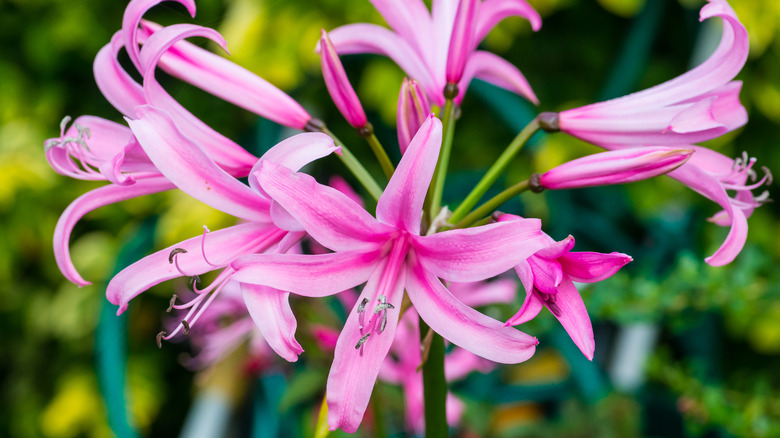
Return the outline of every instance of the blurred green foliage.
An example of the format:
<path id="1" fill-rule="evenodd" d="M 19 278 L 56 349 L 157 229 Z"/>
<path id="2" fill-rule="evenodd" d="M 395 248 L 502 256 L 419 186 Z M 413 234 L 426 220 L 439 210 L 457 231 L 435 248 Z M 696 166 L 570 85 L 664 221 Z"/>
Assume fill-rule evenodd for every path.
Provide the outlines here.
<path id="1" fill-rule="evenodd" d="M 582 290 L 597 329 L 598 349 L 609 340 L 598 335 L 641 320 L 657 324 L 662 334 L 648 368 L 649 386 L 637 394 L 611 394 L 597 402 L 587 402 L 572 384 L 563 356 L 552 352 L 493 377 L 491 381 L 520 386 L 524 400 L 504 405 L 467 398 L 466 432 L 500 436 L 646 436 L 777 436 L 780 432 L 780 386 L 776 374 L 780 351 L 780 258 L 778 205 L 766 204 L 751 217 L 748 245 L 734 264 L 714 269 L 701 261 L 724 239 L 726 231 L 703 220 L 718 211 L 715 205 L 669 179 L 659 178 L 612 191 L 584 190 L 546 196 L 524 195 L 506 209 L 542 218 L 555 238 L 574 233 L 580 250 L 625 251 L 635 256 L 633 266 L 606 282 Z M 101 209 L 87 216 L 76 229 L 71 245 L 77 268 L 96 284 L 79 289 L 64 280 L 53 261 L 51 240 L 55 222 L 68 203 L 96 185 L 62 178 L 49 169 L 43 154 L 43 140 L 58 135 L 58 124 L 64 115 L 94 114 L 121 122 L 121 116 L 103 99 L 92 79 L 91 59 L 119 27 L 125 2 L 45 0 L 1 0 L 0 7 L 0 221 L 4 232 L 0 244 L 0 365 L 0 401 L 6 414 L 0 417 L 0 436 L 111 437 L 95 370 L 94 340 L 106 284 L 121 246 L 133 238 L 143 217 L 159 214 L 155 249 L 200 233 L 203 223 L 214 230 L 230 224 L 231 219 L 178 193 L 162 194 Z M 532 0 L 545 19 L 542 31 L 534 34 L 522 19 L 509 18 L 490 34 L 484 45 L 522 68 L 543 104 L 538 110 L 559 110 L 599 99 L 627 34 L 649 0 Z M 367 0 L 323 0 L 317 1 L 199 0 L 195 23 L 215 27 L 227 38 L 232 59 L 288 91 L 350 144 L 358 144 L 359 138 L 341 119 L 323 88 L 314 47 L 320 28 L 330 29 L 350 22 L 383 22 Z M 187 346 L 171 345 L 158 352 L 153 341 L 173 286 L 166 284 L 135 300 L 128 312 L 128 398 L 133 425 L 148 436 L 176 436 L 191 402 L 193 376 L 176 362 Z M 780 3 L 762 0 L 733 0 L 733 5 L 751 35 L 751 58 L 739 78 L 745 82 L 742 99 L 752 119 L 742 131 L 708 145 L 730 156 L 746 150 L 764 165 L 779 170 L 780 78 Z M 453 186 L 468 188 L 517 131 L 503 112 L 519 113 L 536 109 L 489 106 L 472 91 L 465 100 L 455 142 Z M 660 83 L 687 70 L 698 30 L 698 0 L 669 1 L 632 91 Z M 383 57 L 353 56 L 343 60 L 383 143 L 397 159 L 393 121 L 402 71 Z M 275 130 L 247 113 L 180 83 L 164 78 L 170 92 L 197 115 L 256 154 L 271 145 L 257 139 Z M 321 398 L 323 375 L 330 359 L 305 345 L 313 357 L 285 370 L 288 386 L 279 411 L 311 430 Z M 598 149 L 566 136 L 553 134 L 526 149 L 503 184 Z M 166 24 L 191 20 L 180 6 L 163 2 L 149 17 Z M 377 397 L 399 413 L 402 399 L 397 389 L 380 384 Z M 526 329 L 544 340 L 556 327 L 549 314 Z M 660 433 L 646 423 L 659 411 L 670 428 Z M 321 315 L 294 301 L 298 314 L 338 321 L 336 316 Z M 388 430 L 400 430 L 400 413 L 385 420 Z M 355 153 L 374 167 L 366 151 Z M 530 391 L 529 387 L 548 384 L 548 390 Z M 603 200 L 622 199 L 605 207 Z M 449 199 L 464 195 L 453 189 Z M 376 423 L 367 417 L 365 430 Z"/>

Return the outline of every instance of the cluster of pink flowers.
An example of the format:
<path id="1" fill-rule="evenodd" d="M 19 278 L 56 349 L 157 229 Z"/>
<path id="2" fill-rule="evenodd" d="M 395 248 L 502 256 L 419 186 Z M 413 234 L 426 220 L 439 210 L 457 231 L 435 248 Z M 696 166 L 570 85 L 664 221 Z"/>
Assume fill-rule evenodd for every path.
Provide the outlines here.
<path id="1" fill-rule="evenodd" d="M 546 306 L 589 360 L 593 358 L 595 345 L 590 319 L 574 282 L 597 282 L 610 277 L 632 259 L 623 253 L 573 252 L 573 236 L 557 242 L 542 231 L 541 220 L 503 214 L 462 229 L 448 223 L 447 209 L 439 216 L 423 213 L 440 162 L 449 158 L 440 152 L 446 131 L 431 109 L 460 103 L 473 77 L 483 79 L 538 103 L 529 83 L 514 65 L 476 47 L 498 21 L 513 15 L 525 18 L 539 31 L 542 19 L 525 0 L 434 0 L 430 13 L 422 0 L 371 0 L 393 30 L 371 24 L 350 24 L 322 34 L 316 49 L 321 52 L 324 81 L 337 107 L 351 125 L 366 133 L 367 117 L 339 59 L 339 54 L 378 53 L 392 58 L 409 76 L 400 86 L 397 127 L 402 157 L 377 199 L 375 212 L 367 211 L 355 194 L 337 184 L 324 185 L 299 169 L 325 156 L 348 152 L 290 96 L 240 66 L 184 40 L 204 36 L 226 49 L 226 43 L 215 30 L 185 23 L 162 27 L 141 17 L 161 0 L 130 0 L 121 28 L 98 54 L 93 68 L 99 88 L 126 120 L 126 125 L 88 115 L 63 123 L 60 136 L 46 142 L 46 156 L 56 172 L 75 178 L 108 182 L 76 199 L 61 216 L 54 234 L 54 255 L 63 274 L 77 285 L 87 285 L 71 261 L 68 242 L 75 224 L 88 212 L 109 204 L 174 188 L 237 219 L 237 226 L 200 234 L 145 257 L 117 274 L 108 285 L 106 297 L 124 313 L 133 297 L 164 281 L 219 271 L 213 283 L 201 289 L 193 282 L 194 298 L 171 304 L 186 316 L 158 337 L 158 342 L 192 330 L 201 348 L 200 365 L 218 360 L 239 342 L 251 337 L 259 353 L 269 348 L 290 362 L 304 352 L 295 337 L 297 322 L 289 303 L 289 294 L 318 298 L 347 292 L 363 285 L 336 340 L 326 392 L 329 428 L 353 432 L 359 427 L 377 377 L 402 384 L 407 392 L 407 422 L 418 431 L 421 426 L 421 359 L 418 318 L 459 349 L 447 359 L 447 376 L 455 378 L 475 369 L 487 369 L 484 360 L 515 364 L 533 357 L 538 339 L 513 327 L 532 319 Z M 752 159 L 733 160 L 694 144 L 742 127 L 748 117 L 738 98 L 741 83 L 733 80 L 747 59 L 747 34 L 726 0 L 711 0 L 701 11 L 701 20 L 719 16 L 723 22 L 722 44 L 706 62 L 674 80 L 626 97 L 538 117 L 541 129 L 564 132 L 609 149 L 529 177 L 528 187 L 535 191 L 624 183 L 667 174 L 721 205 L 724 210 L 711 220 L 731 229 L 724 245 L 706 261 L 717 266 L 733 261 L 746 241 L 748 215 L 767 198 L 750 193 L 769 177 L 756 182 Z M 288 137 L 259 159 L 194 116 L 165 91 L 155 78 L 156 68 L 269 120 L 306 132 Z M 494 278 L 514 269 L 527 298 L 514 316 L 501 322 L 473 308 L 512 299 L 517 282 L 489 293 L 483 290 L 509 280 Z M 123 48 L 143 81 L 137 82 L 116 59 Z M 298 243 L 306 238 L 322 249 L 306 254 Z M 225 327 L 215 323 L 223 313 L 236 321 Z M 195 15 L 194 0 L 176 0 Z M 450 399 L 451 414 L 458 412 L 456 399 Z"/>

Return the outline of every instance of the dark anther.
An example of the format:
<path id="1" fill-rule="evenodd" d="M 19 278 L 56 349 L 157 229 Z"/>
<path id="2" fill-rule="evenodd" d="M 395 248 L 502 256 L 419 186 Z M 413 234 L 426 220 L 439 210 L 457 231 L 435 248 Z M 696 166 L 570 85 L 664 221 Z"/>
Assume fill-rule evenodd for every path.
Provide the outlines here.
<path id="1" fill-rule="evenodd" d="M 560 132 L 560 123 L 559 114 L 554 112 L 541 112 L 537 117 L 539 124 L 540 128 L 547 132 Z"/>
<path id="2" fill-rule="evenodd" d="M 162 349 L 162 338 L 168 334 L 164 331 L 160 331 L 156 336 L 156 341 L 158 348 Z"/>
<path id="3" fill-rule="evenodd" d="M 458 96 L 459 92 L 459 89 L 457 84 L 453 83 L 448 83 L 445 87 L 443 91 L 443 94 L 445 98 L 451 100 Z"/>
<path id="4" fill-rule="evenodd" d="M 357 130 L 358 134 L 363 138 L 367 138 L 373 135 L 374 130 L 372 125 L 370 122 L 366 122 L 366 124 L 362 127 L 358 129 Z"/>
<path id="5" fill-rule="evenodd" d="M 169 257 L 169 264 L 173 264 L 174 263 L 174 259 L 177 254 L 187 253 L 188 252 L 186 249 L 180 248 L 175 248 L 170 252 Z"/>
<path id="6" fill-rule="evenodd" d="M 181 323 L 183 327 L 183 333 L 186 335 L 188 335 L 190 330 L 190 326 L 188 322 L 186 320 L 182 320 Z"/>
<path id="7" fill-rule="evenodd" d="M 166 313 L 170 313 L 172 310 L 177 300 L 178 296 L 175 294 L 174 293 L 169 302 L 169 307 L 166 309 Z"/>
<path id="8" fill-rule="evenodd" d="M 360 338 L 355 346 L 355 349 L 359 349 L 368 339 L 371 333 L 368 333 L 366 334 Z"/>
<path id="9" fill-rule="evenodd" d="M 193 275 L 190 280 L 190 287 L 193 288 L 196 284 L 200 284 L 200 279 L 199 275 L 195 274 L 197 275 Z"/>
<path id="10" fill-rule="evenodd" d="M 541 184 L 540 180 L 541 176 L 539 173 L 535 173 L 530 176 L 528 182 L 530 191 L 534 193 L 539 193 L 543 192 L 545 188 Z"/>
<path id="11" fill-rule="evenodd" d="M 496 211 L 491 215 L 491 219 L 493 223 L 494 223 L 498 222 L 500 217 L 507 213 L 505 213 L 501 211 Z"/>
<path id="12" fill-rule="evenodd" d="M 304 126 L 303 130 L 307 132 L 322 132 L 326 127 L 325 123 L 321 120 L 316 118 L 311 118 Z"/>

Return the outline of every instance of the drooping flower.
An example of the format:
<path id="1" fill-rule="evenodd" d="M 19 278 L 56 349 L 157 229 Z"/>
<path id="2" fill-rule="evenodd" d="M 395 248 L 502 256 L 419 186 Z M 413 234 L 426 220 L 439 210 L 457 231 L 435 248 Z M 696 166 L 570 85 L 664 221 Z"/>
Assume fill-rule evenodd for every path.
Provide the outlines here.
<path id="1" fill-rule="evenodd" d="M 615 252 L 607 254 L 592 252 L 571 252 L 575 242 L 571 235 L 558 243 L 545 234 L 548 241 L 547 246 L 516 266 L 515 269 L 526 291 L 526 299 L 517 313 L 506 322 L 507 327 L 524 323 L 536 317 L 543 307 L 547 307 L 560 322 L 575 343 L 589 360 L 593 359 L 595 345 L 591 323 L 583 301 L 573 281 L 588 283 L 600 281 L 610 277 L 626 264 L 633 260 L 629 255 Z M 518 220 L 519 216 L 503 215 L 497 220 L 501 222 Z"/>
<path id="2" fill-rule="evenodd" d="M 695 151 L 690 160 L 667 175 L 682 183 L 721 206 L 723 210 L 709 219 L 720 226 L 729 226 L 730 230 L 724 242 L 713 254 L 704 261 L 713 266 L 721 266 L 732 262 L 742 249 L 746 241 L 748 229 L 747 219 L 755 208 L 767 201 L 769 193 L 766 191 L 755 197 L 751 191 L 765 184 L 771 184 L 772 178 L 768 168 L 763 168 L 765 175 L 761 180 L 756 181 L 756 173 L 753 167 L 756 161 L 745 154 L 742 158 L 732 159 L 707 148 L 696 146 L 687 146 Z M 733 197 L 729 196 L 727 190 L 737 192 Z"/>
<path id="3" fill-rule="evenodd" d="M 319 297 L 337 293 L 367 281 L 339 337 L 327 385 L 329 428 L 354 432 L 360 423 L 380 367 L 392 343 L 404 290 L 420 316 L 430 327 L 449 341 L 478 355 L 499 363 L 516 363 L 528 359 L 535 351 L 536 339 L 478 312 L 455 298 L 437 277 L 451 281 L 477 281 L 494 276 L 516 265 L 544 245 L 539 220 L 517 220 L 460 230 L 451 230 L 428 236 L 419 235 L 423 202 L 435 167 L 441 140 L 441 123 L 431 115 L 416 135 L 378 202 L 376 219 L 337 190 L 319 184 L 308 175 L 295 172 L 271 162 L 263 162 L 253 175 L 279 208 L 272 208 L 272 213 L 293 218 L 315 241 L 336 252 L 322 255 L 262 254 L 245 256 L 232 263 L 233 279 L 241 282 L 262 285 L 306 296 Z"/>
<path id="4" fill-rule="evenodd" d="M 198 119 L 172 98 L 155 80 L 154 71 L 158 63 L 167 72 L 230 102 L 287 126 L 303 129 L 311 118 L 297 102 L 261 78 L 225 59 L 182 40 L 190 36 L 203 36 L 213 39 L 224 48 L 225 43 L 216 31 L 191 26 L 167 28 L 148 22 L 141 22 L 141 16 L 162 0 L 131 0 L 125 12 L 123 27 L 97 55 L 94 64 L 95 80 L 106 99 L 127 117 L 134 118 L 136 106 L 152 104 L 167 111 L 179 128 L 192 138 L 197 138 L 209 157 L 230 174 L 237 177 L 245 177 L 256 163 L 257 158 Z M 127 127 L 98 117 L 82 115 L 68 128 L 63 124 L 59 138 L 48 139 L 45 144 L 47 158 L 56 172 L 78 179 L 109 181 L 113 184 L 95 189 L 81 196 L 68 206 L 57 223 L 53 238 L 55 258 L 64 276 L 80 286 L 88 285 L 72 263 L 69 251 L 69 241 L 74 225 L 87 213 L 104 205 L 175 188 L 150 161 Z M 143 79 L 143 85 L 137 82 L 119 63 L 118 54 L 124 47 Z M 195 9 L 194 0 L 177 0 L 194 16 Z"/>
<path id="5" fill-rule="evenodd" d="M 516 93 L 535 103 L 538 102 L 528 82 L 517 68 L 505 60 L 489 52 L 474 49 L 497 23 L 509 16 L 520 16 L 529 20 L 535 32 L 541 27 L 541 17 L 525 0 L 461 0 L 457 2 L 446 0 L 435 0 L 430 13 L 422 0 L 372 0 L 372 3 L 392 29 L 392 31 L 377 25 L 361 23 L 346 25 L 333 30 L 329 33 L 336 50 L 341 54 L 370 53 L 382 54 L 389 57 L 404 70 L 409 77 L 418 81 L 432 103 L 441 106 L 445 103 L 444 90 L 447 83 L 447 70 L 448 58 L 452 60 L 451 79 L 461 76 L 457 81 L 459 93 L 454 100 L 459 104 L 471 80 L 475 77 Z M 462 4 L 468 6 L 461 15 L 463 19 L 469 21 L 456 28 L 455 17 Z M 453 36 L 454 28 L 458 31 L 455 40 Z"/>
<path id="6" fill-rule="evenodd" d="M 532 189 L 565 189 L 628 183 L 650 178 L 670 172 L 685 163 L 693 153 L 693 149 L 687 149 L 663 147 L 649 147 L 645 148 L 630 148 L 593 154 L 564 163 L 546 172 L 531 180 Z"/>
<path id="7" fill-rule="evenodd" d="M 651 88 L 619 98 L 561 112 L 557 121 L 547 128 L 561 131 L 608 149 L 625 145 L 662 145 L 677 146 L 705 141 L 714 138 L 743 126 L 747 120 L 747 113 L 738 98 L 742 83 L 733 79 L 743 67 L 748 55 L 748 33 L 726 0 L 708 0 L 708 4 L 701 9 L 700 20 L 716 17 L 722 18 L 723 28 L 721 41 L 714 53 L 702 64 L 676 78 Z"/>
<path id="8" fill-rule="evenodd" d="M 412 309 L 408 309 L 399 323 L 391 349 L 380 370 L 379 377 L 382 381 L 402 385 L 405 403 L 405 415 L 408 428 L 420 435 L 424 433 L 424 409 L 423 386 L 421 367 L 421 349 L 418 314 Z M 476 307 L 499 303 L 509 303 L 514 300 L 517 288 L 516 281 L 504 278 L 492 282 L 464 283 L 452 283 L 449 287 L 450 292 L 465 304 Z M 473 371 L 488 372 L 494 368 L 495 364 L 460 348 L 455 347 L 445 355 L 445 377 L 448 382 L 460 380 Z M 457 426 L 464 409 L 463 402 L 450 392 L 447 396 L 447 421 L 450 426 Z"/>
<path id="9" fill-rule="evenodd" d="M 184 192 L 208 205 L 247 222 L 186 240 L 148 256 L 124 269 L 111 280 L 107 288 L 107 299 L 119 306 L 118 313 L 123 313 L 131 299 L 151 287 L 164 281 L 183 276 L 198 276 L 206 272 L 224 268 L 237 258 L 243 255 L 267 251 L 285 252 L 306 234 L 296 229 L 281 229 L 272 220 L 272 204 L 252 176 L 248 187 L 222 169 L 203 151 L 198 142 L 185 136 L 167 113 L 152 106 L 136 107 L 136 119 L 127 121 L 142 148 L 166 179 Z M 248 310 L 268 343 L 279 355 L 293 362 L 302 350 L 294 338 L 296 322 L 289 307 L 288 294 L 263 286 L 247 284 L 242 287 Z M 306 133 L 294 136 L 275 146 L 260 159 L 256 167 L 266 161 L 272 161 L 296 170 L 313 160 L 338 150 L 330 137 L 320 133 Z M 182 324 L 173 332 L 161 335 L 166 339 L 193 325 L 229 280 L 232 270 L 223 271 L 209 287 L 198 291 L 198 297 L 188 303 L 173 306 L 179 309 L 190 309 Z"/>

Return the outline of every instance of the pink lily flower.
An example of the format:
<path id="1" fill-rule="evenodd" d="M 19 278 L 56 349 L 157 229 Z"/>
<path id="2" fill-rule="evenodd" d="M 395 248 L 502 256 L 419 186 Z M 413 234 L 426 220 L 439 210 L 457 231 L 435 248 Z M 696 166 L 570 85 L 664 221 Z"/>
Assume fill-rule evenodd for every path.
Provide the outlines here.
<path id="1" fill-rule="evenodd" d="M 707 148 L 696 146 L 687 146 L 695 151 L 689 161 L 668 175 L 721 206 L 723 210 L 708 220 L 722 226 L 730 226 L 730 230 L 723 244 L 710 256 L 704 261 L 713 266 L 721 266 L 732 262 L 741 251 L 746 241 L 748 228 L 747 219 L 755 208 L 767 201 L 769 193 L 765 190 L 760 196 L 754 196 L 751 191 L 765 184 L 771 184 L 772 176 L 768 169 L 764 167 L 765 176 L 756 183 L 756 173 L 753 169 L 756 160 L 745 155 L 735 160 Z M 735 197 L 730 197 L 726 190 L 736 191 Z"/>
<path id="2" fill-rule="evenodd" d="M 649 147 L 645 148 L 631 148 L 599 153 L 576 159 L 558 166 L 531 180 L 531 190 L 553 189 L 553 190 L 628 183 L 646 179 L 667 173 L 679 167 L 688 160 L 694 151 L 690 149 L 680 149 L 665 147 Z"/>
<path id="3" fill-rule="evenodd" d="M 708 0 L 708 4 L 701 9 L 700 20 L 720 16 L 723 24 L 722 38 L 717 49 L 705 62 L 679 77 L 646 90 L 615 99 L 561 112 L 556 126 L 549 126 L 608 149 L 620 145 L 678 145 L 696 143 L 714 138 L 743 126 L 747 120 L 747 113 L 739 101 L 740 81 L 732 81 L 744 65 L 748 55 L 748 33 L 726 0 Z"/>
<path id="4" fill-rule="evenodd" d="M 626 264 L 632 261 L 631 257 L 625 254 L 615 252 L 607 254 L 592 252 L 571 252 L 575 242 L 571 235 L 558 243 L 545 234 L 549 245 L 518 265 L 515 269 L 526 291 L 526 299 L 517 313 L 506 322 L 507 327 L 524 323 L 536 317 L 544 306 L 548 308 L 561 323 L 574 342 L 589 360 L 593 359 L 595 344 L 591 323 L 583 301 L 573 281 L 589 283 L 603 280 L 613 275 Z M 519 216 L 509 215 L 501 215 L 499 222 L 519 220 Z"/>
<path id="5" fill-rule="evenodd" d="M 184 135 L 170 116 L 166 112 L 151 106 L 136 107 L 136 120 L 127 120 L 141 147 L 166 179 L 187 194 L 211 206 L 247 222 L 184 241 L 148 256 L 124 269 L 109 282 L 106 293 L 109 301 L 119 306 L 118 315 L 125 311 L 130 300 L 147 289 L 164 281 L 183 276 L 197 276 L 210 271 L 226 268 L 236 259 L 244 255 L 267 251 L 286 252 L 292 245 L 303 237 L 304 233 L 295 229 L 281 229 L 272 220 L 272 204 L 253 176 L 249 178 L 250 186 L 246 186 L 217 165 L 198 143 Z M 288 303 L 288 294 L 266 287 L 247 284 L 242 286 L 246 306 L 269 345 L 286 360 L 295 361 L 302 350 L 294 338 L 296 322 Z M 313 160 L 339 150 L 330 137 L 320 133 L 305 133 L 289 138 L 268 151 L 258 162 L 257 166 L 266 161 L 272 161 L 296 170 Z M 173 306 L 178 309 L 190 309 L 182 324 L 171 333 L 161 333 L 161 339 L 168 339 L 193 325 L 218 295 L 230 277 L 232 270 L 226 269 L 207 288 L 196 290 L 199 296 L 188 303 Z"/>
<path id="6" fill-rule="evenodd" d="M 445 103 L 444 89 L 449 79 L 457 82 L 459 92 L 455 99 L 455 103 L 460 103 L 471 80 L 475 77 L 516 93 L 534 103 L 538 101 L 526 79 L 517 68 L 505 60 L 491 53 L 475 49 L 494 26 L 506 17 L 520 16 L 529 20 L 535 32 L 541 28 L 541 17 L 525 0 L 461 0 L 458 4 L 466 4 L 466 7 L 456 6 L 455 2 L 447 0 L 434 0 L 430 13 L 422 0 L 371 0 L 374 6 L 390 26 L 392 31 L 378 25 L 359 23 L 342 26 L 330 32 L 330 38 L 339 54 L 372 53 L 388 56 L 405 71 L 408 76 L 418 81 L 433 104 L 441 106 Z M 456 27 L 456 14 L 463 7 Z M 448 58 L 451 65 L 448 78 Z"/>
<path id="7" fill-rule="evenodd" d="M 137 28 L 143 14 L 161 0 L 132 0 L 126 9 L 124 26 L 96 56 L 94 66 L 96 82 L 106 98 L 125 116 L 132 117 L 137 106 L 151 103 L 169 112 L 188 136 L 198 139 L 209 155 L 222 168 L 238 178 L 246 176 L 258 159 L 198 119 L 181 106 L 159 86 L 154 77 L 154 68 L 159 63 L 167 72 L 260 115 L 288 126 L 303 129 L 311 118 L 294 100 L 259 77 L 227 60 L 181 40 L 196 35 L 212 38 L 224 48 L 225 42 L 214 30 L 195 30 L 191 27 L 167 29 L 163 32 L 159 25 L 144 22 L 142 29 Z M 53 239 L 55 258 L 64 276 L 79 286 L 88 285 L 72 263 L 69 251 L 69 241 L 74 225 L 87 213 L 105 205 L 174 188 L 149 160 L 127 127 L 94 116 L 84 116 L 78 118 L 68 130 L 63 123 L 60 138 L 47 140 L 45 144 L 47 158 L 56 172 L 79 179 L 108 181 L 114 184 L 93 190 L 81 196 L 66 208 L 56 226 Z M 143 86 L 135 81 L 118 62 L 117 55 L 124 46 L 144 79 Z M 193 16 L 196 8 L 193 0 L 180 0 Z M 150 46 L 139 51 L 138 43 Z M 163 35 L 150 37 L 156 31 Z"/>
<path id="8" fill-rule="evenodd" d="M 400 149 L 402 154 L 405 152 L 412 139 L 427 118 L 431 113 L 431 109 L 424 92 L 417 81 L 404 78 L 400 92 L 397 113 L 397 131 Z"/>
<path id="9" fill-rule="evenodd" d="M 421 363 L 421 352 L 418 315 L 413 309 L 409 309 L 404 315 L 398 325 L 394 341 L 390 350 L 394 354 L 388 356 L 383 363 L 379 375 L 380 379 L 389 383 L 402 385 L 405 401 L 405 414 L 407 427 L 419 435 L 424 434 L 424 404 L 422 374 L 420 369 Z M 517 286 L 516 281 L 509 279 L 500 279 L 489 283 L 452 283 L 449 288 L 450 292 L 465 304 L 475 307 L 498 303 L 511 303 L 516 295 Z M 495 368 L 495 364 L 460 348 L 455 348 L 445 356 L 445 376 L 447 381 L 456 381 L 475 371 L 486 373 Z M 458 425 L 464 409 L 463 402 L 451 393 L 447 393 L 446 410 L 448 423 L 452 428 Z"/>
<path id="10" fill-rule="evenodd" d="M 441 122 L 431 115 L 416 135 L 378 202 L 375 218 L 337 190 L 317 183 L 312 177 L 269 162 L 263 162 L 254 174 L 263 188 L 286 214 L 295 219 L 312 238 L 335 252 L 321 255 L 263 254 L 245 256 L 232 263 L 233 280 L 267 286 L 305 296 L 319 297 L 334 294 L 367 282 L 339 337 L 327 387 L 329 428 L 354 432 L 359 426 L 382 362 L 390 349 L 398 322 L 397 313 L 405 290 L 418 313 L 430 327 L 449 341 L 485 358 L 502 363 L 516 363 L 529 359 L 535 350 L 536 339 L 514 329 L 509 330 L 501 323 L 465 305 L 451 294 L 437 277 L 450 281 L 476 281 L 494 276 L 516 265 L 544 245 L 539 220 L 513 221 L 466 229 L 451 230 L 428 236 L 419 235 L 423 203 L 436 163 L 441 142 Z"/>
<path id="11" fill-rule="evenodd" d="M 326 32 L 322 29 L 321 34 L 320 46 L 324 48 L 321 51 L 321 62 L 323 75 L 327 88 L 332 99 L 341 113 L 352 127 L 359 130 L 367 124 L 367 118 L 360 102 L 353 88 L 350 83 L 342 64 Z"/>

